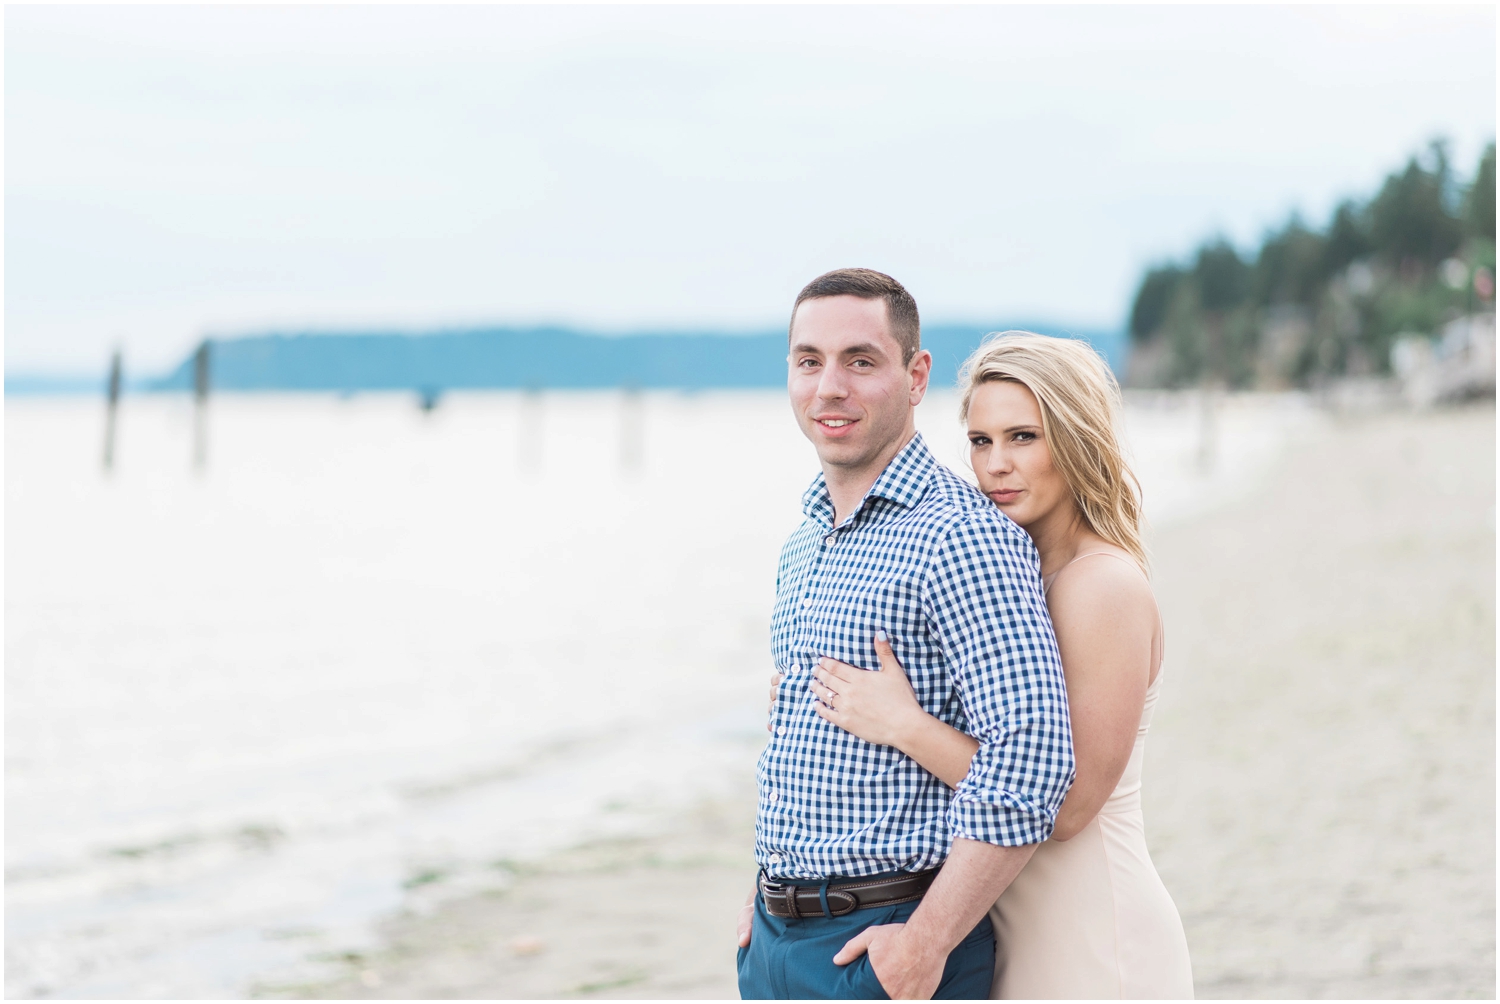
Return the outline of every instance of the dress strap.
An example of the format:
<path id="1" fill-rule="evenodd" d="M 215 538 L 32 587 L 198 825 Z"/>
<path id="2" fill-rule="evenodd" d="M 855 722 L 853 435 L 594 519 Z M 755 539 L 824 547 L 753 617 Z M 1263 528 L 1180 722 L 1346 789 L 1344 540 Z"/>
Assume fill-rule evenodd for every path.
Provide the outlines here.
<path id="1" fill-rule="evenodd" d="M 1092 556 L 1104 556 L 1111 557 L 1126 563 L 1144 576 L 1144 571 L 1131 559 L 1111 551 L 1096 551 L 1077 556 L 1065 565 L 1064 569 L 1072 564 Z M 1050 592 L 1051 585 L 1063 569 L 1059 569 L 1047 584 L 1044 592 Z"/>
<path id="2" fill-rule="evenodd" d="M 1141 571 L 1136 562 L 1126 556 L 1110 551 L 1097 551 L 1095 552 L 1089 552 L 1078 556 L 1071 560 L 1065 567 L 1090 556 L 1105 556 L 1114 558 L 1125 562 L 1138 571 Z"/>

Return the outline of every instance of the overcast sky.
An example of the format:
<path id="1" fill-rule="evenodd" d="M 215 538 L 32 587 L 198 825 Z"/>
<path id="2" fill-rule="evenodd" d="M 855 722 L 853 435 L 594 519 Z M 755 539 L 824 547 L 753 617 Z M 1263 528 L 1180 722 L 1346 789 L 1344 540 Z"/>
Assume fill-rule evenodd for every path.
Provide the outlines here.
<path id="1" fill-rule="evenodd" d="M 1495 128 L 1495 8 L 1148 8 L 844 7 L 72 8 L 11 6 L 5 11 L 6 369 L 96 371 L 117 342 L 136 371 L 170 364 L 204 334 L 315 327 L 554 321 L 617 330 L 648 326 L 747 328 L 781 325 L 797 288 L 820 271 L 849 264 L 881 268 L 909 285 L 928 320 L 1048 319 L 1077 327 L 1121 325 L 1142 268 L 1220 230 L 1245 245 L 1296 207 L 1318 223 L 1341 196 L 1366 193 L 1433 135 L 1448 136 L 1465 175 Z"/>

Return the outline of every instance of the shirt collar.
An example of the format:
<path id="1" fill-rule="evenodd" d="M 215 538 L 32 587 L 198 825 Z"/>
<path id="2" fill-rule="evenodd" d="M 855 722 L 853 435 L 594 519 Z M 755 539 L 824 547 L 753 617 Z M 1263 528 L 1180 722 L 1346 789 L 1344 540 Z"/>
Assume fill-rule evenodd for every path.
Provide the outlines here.
<path id="1" fill-rule="evenodd" d="M 936 465 L 936 461 L 919 432 L 891 459 L 855 511 L 856 515 L 871 498 L 882 498 L 903 507 L 909 507 L 921 499 Z M 821 471 L 802 496 L 803 512 L 809 517 L 831 522 L 835 513 L 824 475 Z"/>

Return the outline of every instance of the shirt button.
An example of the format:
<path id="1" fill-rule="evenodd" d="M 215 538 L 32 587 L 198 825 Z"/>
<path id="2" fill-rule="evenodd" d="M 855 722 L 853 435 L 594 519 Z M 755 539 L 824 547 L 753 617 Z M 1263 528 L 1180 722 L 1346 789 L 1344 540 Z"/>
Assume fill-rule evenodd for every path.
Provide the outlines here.
<path id="1" fill-rule="evenodd" d="M 785 726 L 778 726 L 775 733 L 779 736 L 784 736 L 787 730 Z"/>
<path id="2" fill-rule="evenodd" d="M 774 865 L 780 864 L 782 860 L 782 856 L 779 854 L 772 854 L 769 858 L 769 862 Z"/>
<path id="3" fill-rule="evenodd" d="M 805 597 L 802 602 L 803 607 L 806 608 L 813 606 L 813 601 L 811 597 Z"/>
<path id="4" fill-rule="evenodd" d="M 779 794 L 775 791 L 771 791 L 767 797 L 769 801 L 774 803 L 779 800 Z"/>
<path id="5" fill-rule="evenodd" d="M 823 543 L 826 545 L 830 545 L 834 544 L 836 539 L 835 535 L 830 534 L 824 538 Z"/>

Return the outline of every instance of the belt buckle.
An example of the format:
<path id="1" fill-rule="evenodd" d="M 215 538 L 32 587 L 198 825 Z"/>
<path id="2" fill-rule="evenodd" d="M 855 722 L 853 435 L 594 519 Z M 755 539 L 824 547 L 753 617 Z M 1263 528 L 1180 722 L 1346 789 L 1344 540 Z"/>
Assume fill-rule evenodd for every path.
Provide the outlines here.
<path id="1" fill-rule="evenodd" d="M 778 896 L 782 897 L 788 917 L 795 920 L 802 919 L 796 897 L 800 888 L 794 883 L 785 883 L 772 880 L 762 874 L 760 882 L 760 890 L 763 901 L 766 901 L 768 896 Z M 767 900 L 766 907 L 770 911 L 770 904 Z"/>

